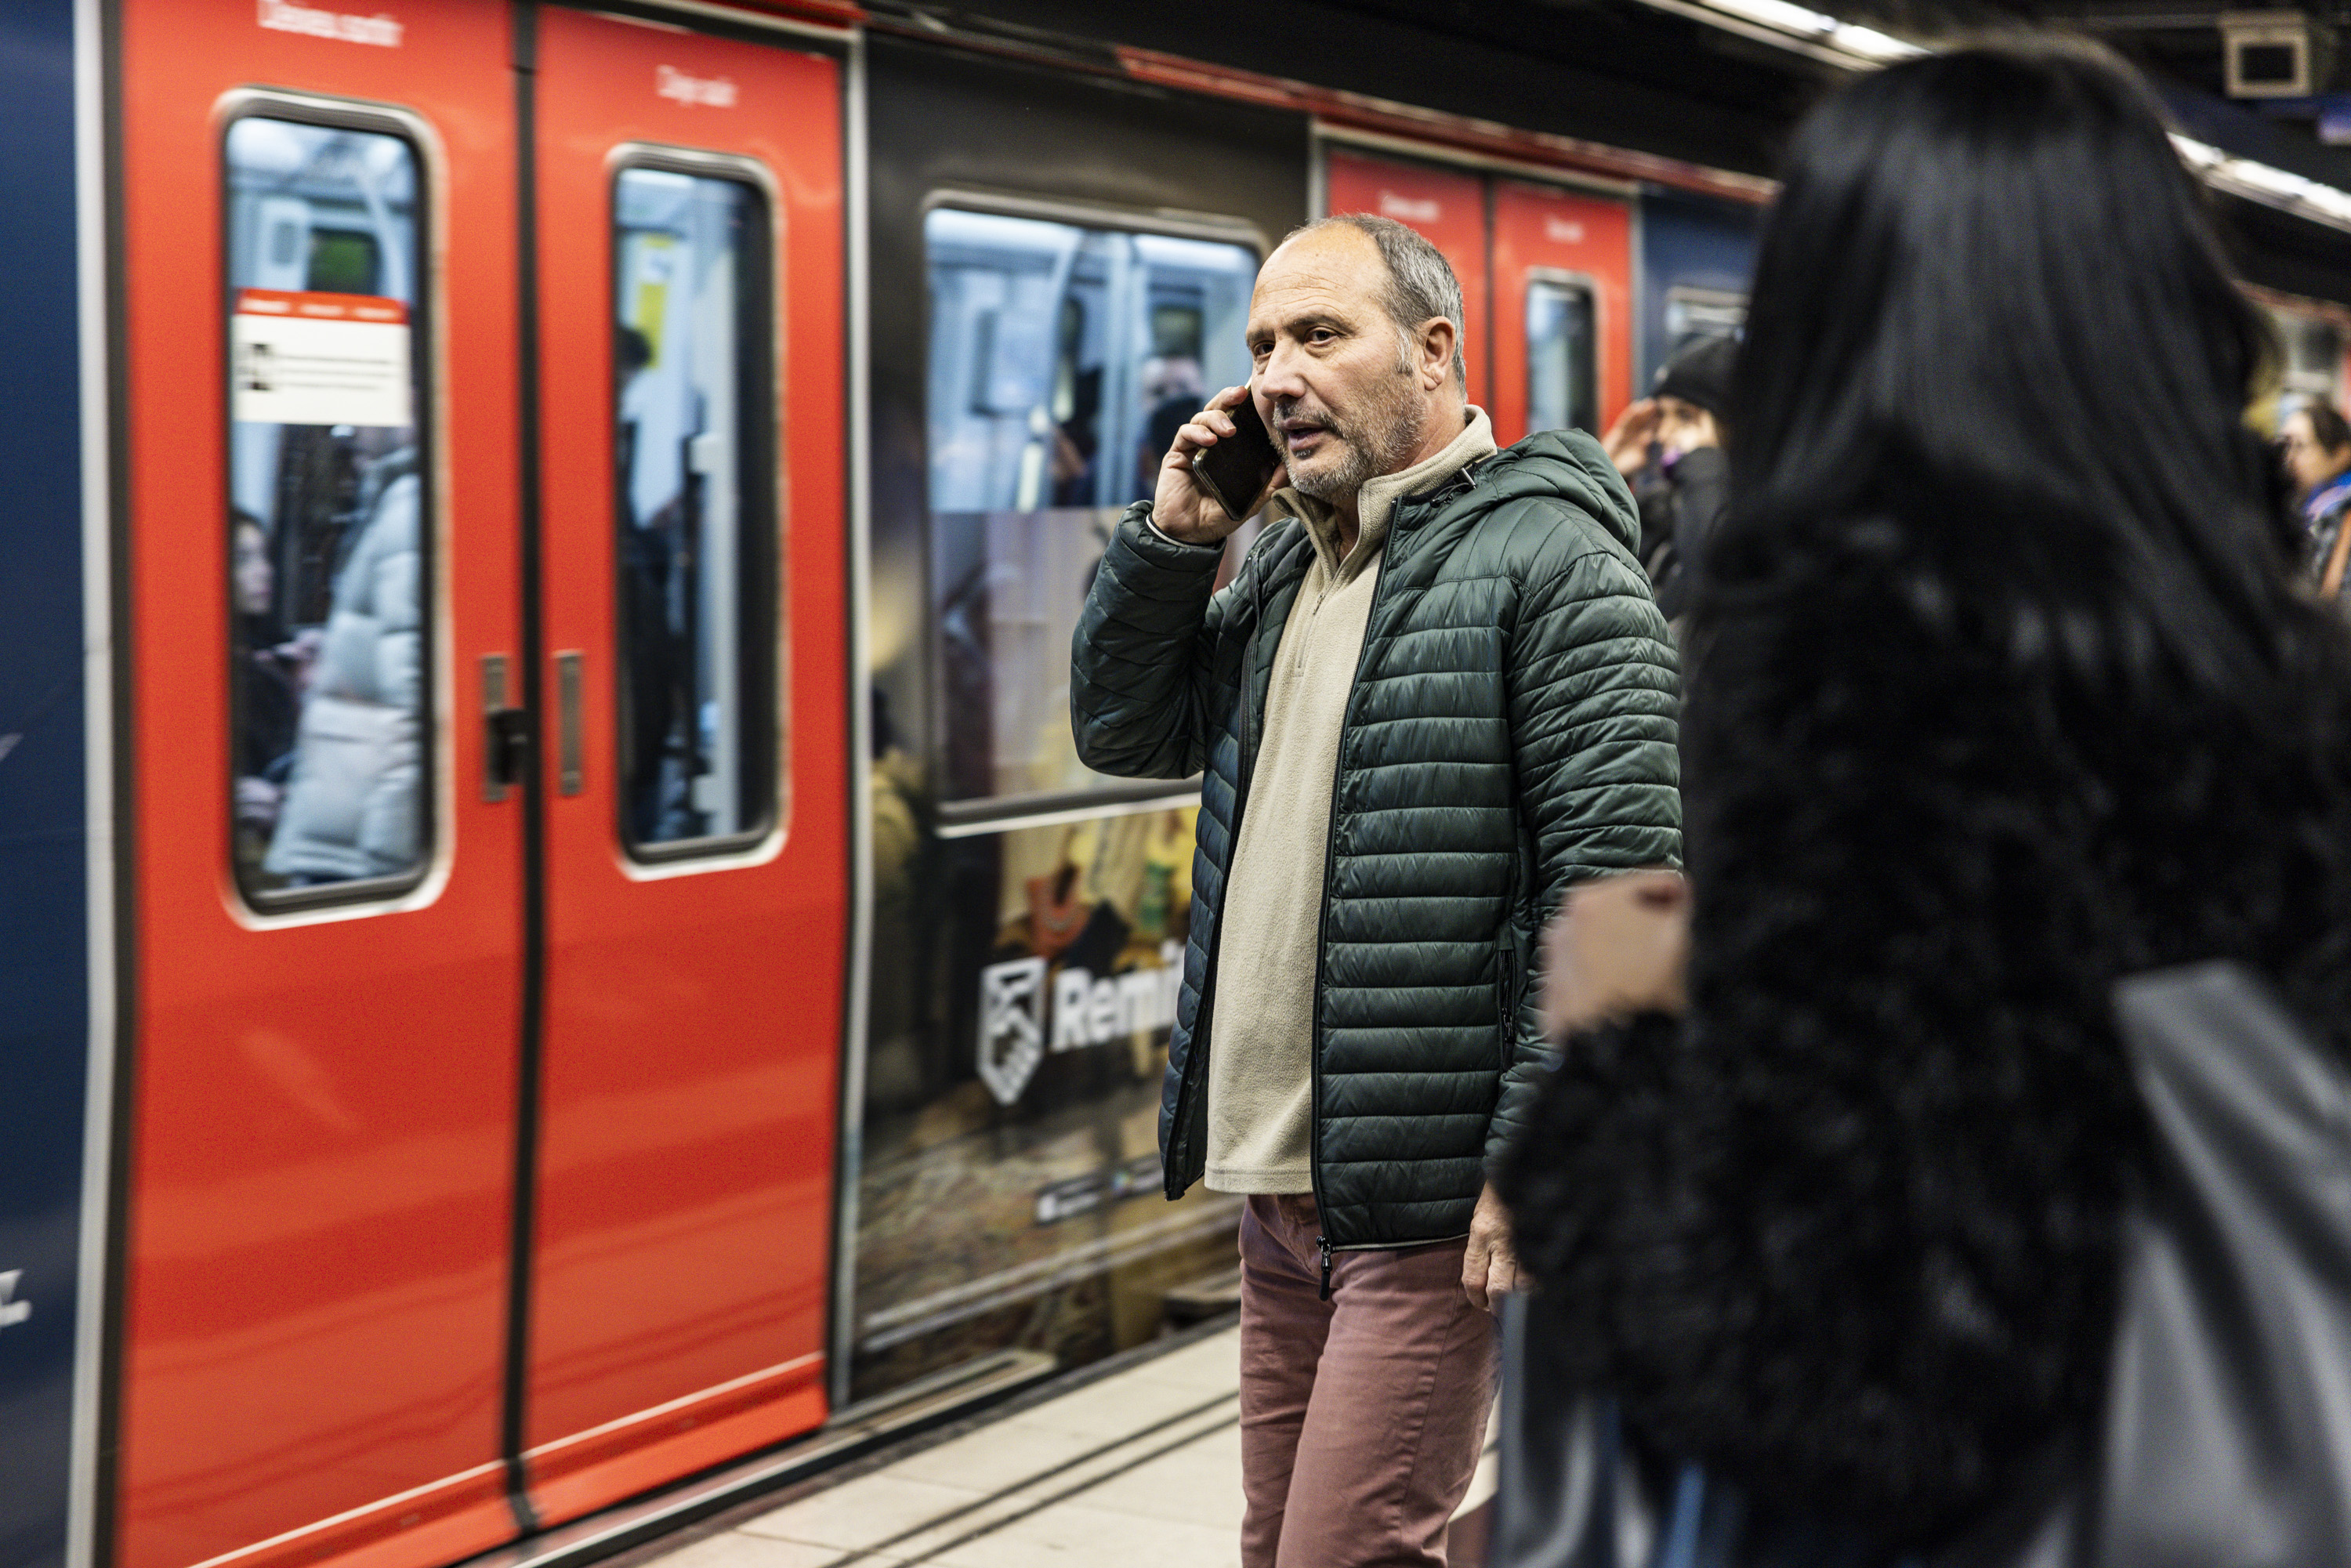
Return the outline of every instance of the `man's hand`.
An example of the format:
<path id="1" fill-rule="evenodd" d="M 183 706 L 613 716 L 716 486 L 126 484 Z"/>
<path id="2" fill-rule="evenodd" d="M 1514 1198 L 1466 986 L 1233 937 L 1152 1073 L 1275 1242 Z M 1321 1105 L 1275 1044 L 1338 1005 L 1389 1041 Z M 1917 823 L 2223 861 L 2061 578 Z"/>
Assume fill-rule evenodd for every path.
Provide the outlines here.
<path id="1" fill-rule="evenodd" d="M 1161 531 L 1180 541 L 1205 545 L 1218 543 L 1240 527 L 1196 482 L 1189 467 L 1192 455 L 1236 434 L 1237 427 L 1228 412 L 1251 394 L 1249 386 L 1228 387 L 1210 399 L 1207 406 L 1180 428 L 1158 471 L 1152 520 Z M 1265 496 L 1255 497 L 1260 507 Z"/>
<path id="2" fill-rule="evenodd" d="M 1499 1312 L 1499 1297 L 1519 1288 L 1519 1269 L 1510 1240 L 1509 1215 L 1490 1183 L 1483 1189 L 1475 1207 L 1465 1252 L 1462 1282 L 1470 1304 L 1490 1312 Z"/>
<path id="3" fill-rule="evenodd" d="M 1656 435 L 1660 421 L 1660 410 L 1656 400 L 1645 398 L 1627 404 L 1603 439 L 1604 451 L 1621 474 L 1628 478 L 1648 464 L 1648 445 Z"/>
<path id="4" fill-rule="evenodd" d="M 1612 1019 L 1646 1010 L 1678 1012 L 1685 1007 L 1684 978 L 1688 943 L 1689 888 L 1679 872 L 1652 870 L 1613 876 L 1572 889 L 1544 935 L 1543 1029 L 1553 1040 Z"/>

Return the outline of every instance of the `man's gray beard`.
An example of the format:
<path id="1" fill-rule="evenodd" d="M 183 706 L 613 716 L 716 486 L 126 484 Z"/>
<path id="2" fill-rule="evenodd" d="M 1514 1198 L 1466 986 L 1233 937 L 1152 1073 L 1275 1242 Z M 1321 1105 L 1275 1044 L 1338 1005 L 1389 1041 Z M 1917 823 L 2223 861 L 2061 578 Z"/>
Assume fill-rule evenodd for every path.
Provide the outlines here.
<path id="1" fill-rule="evenodd" d="M 1334 465 L 1301 478 L 1287 451 L 1283 458 L 1288 478 L 1298 492 L 1332 505 L 1354 496 L 1370 478 L 1400 470 L 1416 444 L 1420 411 L 1412 394 L 1411 366 L 1407 364 L 1383 387 L 1379 398 L 1364 411 L 1362 434 L 1343 433 L 1333 427 L 1332 434 L 1342 447 L 1341 460 Z"/>

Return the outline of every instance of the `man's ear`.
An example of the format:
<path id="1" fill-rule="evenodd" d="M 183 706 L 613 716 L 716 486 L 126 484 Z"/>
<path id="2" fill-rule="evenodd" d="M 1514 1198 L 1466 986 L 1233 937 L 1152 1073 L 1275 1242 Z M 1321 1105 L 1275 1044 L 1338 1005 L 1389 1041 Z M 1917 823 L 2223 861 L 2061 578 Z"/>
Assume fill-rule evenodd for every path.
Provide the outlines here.
<path id="1" fill-rule="evenodd" d="M 1457 344 L 1456 329 L 1452 322 L 1443 318 L 1433 318 L 1420 325 L 1416 343 L 1417 353 L 1416 367 L 1425 390 L 1434 392 L 1450 380 Z"/>

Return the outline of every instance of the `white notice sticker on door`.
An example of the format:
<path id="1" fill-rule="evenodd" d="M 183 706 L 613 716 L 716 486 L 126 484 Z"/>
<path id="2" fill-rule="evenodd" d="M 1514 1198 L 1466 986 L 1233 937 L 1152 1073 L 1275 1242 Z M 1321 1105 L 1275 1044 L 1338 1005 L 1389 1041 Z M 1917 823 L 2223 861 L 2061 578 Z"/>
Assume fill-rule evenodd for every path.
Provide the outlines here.
<path id="1" fill-rule="evenodd" d="M 232 419 L 241 422 L 308 425 L 408 426 L 412 423 L 411 332 L 406 308 L 398 300 L 376 297 L 248 288 L 240 290 L 231 321 Z"/>

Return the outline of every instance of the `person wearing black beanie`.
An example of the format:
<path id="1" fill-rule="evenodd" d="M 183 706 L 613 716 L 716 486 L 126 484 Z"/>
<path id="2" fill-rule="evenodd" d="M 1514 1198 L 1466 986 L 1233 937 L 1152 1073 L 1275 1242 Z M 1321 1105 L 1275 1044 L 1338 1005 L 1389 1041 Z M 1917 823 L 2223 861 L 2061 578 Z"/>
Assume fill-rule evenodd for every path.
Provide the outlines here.
<path id="1" fill-rule="evenodd" d="M 1737 348 L 1735 339 L 1709 335 L 1685 345 L 1661 367 L 1653 384 L 1652 396 L 1660 401 L 1678 401 L 1719 421 L 1728 405 Z"/>
<path id="2" fill-rule="evenodd" d="M 1649 396 L 1626 407 L 1603 443 L 1640 503 L 1643 525 L 1641 556 L 1660 606 L 1670 621 L 1678 621 L 1687 607 L 1708 535 L 1728 502 L 1728 465 L 1722 447 L 1722 412 L 1728 402 L 1738 343 L 1729 337 L 1705 337 L 1682 346 L 1658 371 Z"/>

